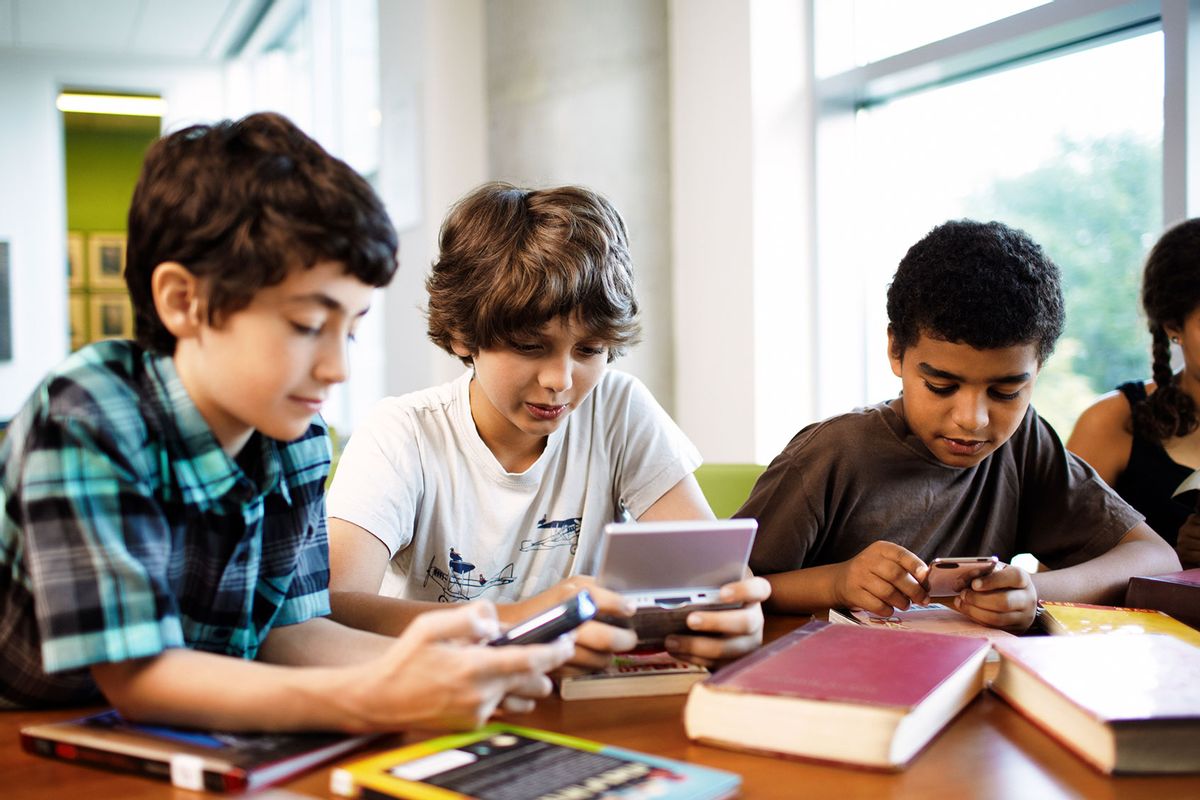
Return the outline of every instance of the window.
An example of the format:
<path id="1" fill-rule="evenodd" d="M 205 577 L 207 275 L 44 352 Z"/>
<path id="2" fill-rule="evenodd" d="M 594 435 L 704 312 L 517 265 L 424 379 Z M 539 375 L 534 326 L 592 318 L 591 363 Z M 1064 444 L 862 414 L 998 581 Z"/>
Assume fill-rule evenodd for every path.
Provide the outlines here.
<path id="1" fill-rule="evenodd" d="M 822 80 L 818 138 L 818 308 L 821 348 L 819 412 L 824 415 L 894 396 L 898 387 L 886 358 L 886 286 L 905 249 L 935 225 L 952 218 L 997 219 L 1028 231 L 1063 268 L 1068 326 L 1038 385 L 1033 402 L 1065 439 L 1079 413 L 1101 393 L 1149 372 L 1149 339 L 1137 305 L 1142 259 L 1163 228 L 1164 38 L 1155 3 L 1110 3 L 1101 15 L 1084 3 L 1057 1 Z M 944 3 L 905 4 L 910 18 L 891 17 L 891 36 L 872 39 L 875 56 L 918 41 L 927 20 L 914 10 Z M 1031 3 L 963 4 L 995 10 Z M 878 19 L 840 23 L 879 29 Z M 816 38 L 823 39 L 819 3 Z"/>

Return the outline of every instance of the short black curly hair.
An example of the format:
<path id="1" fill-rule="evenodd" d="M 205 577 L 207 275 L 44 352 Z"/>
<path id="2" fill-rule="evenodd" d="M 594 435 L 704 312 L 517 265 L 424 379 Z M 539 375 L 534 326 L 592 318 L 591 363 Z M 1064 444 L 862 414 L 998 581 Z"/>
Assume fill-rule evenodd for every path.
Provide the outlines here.
<path id="1" fill-rule="evenodd" d="M 923 335 L 984 350 L 1034 343 L 1039 365 L 1047 360 L 1063 330 L 1065 315 L 1059 268 L 1025 232 L 994 221 L 985 223 L 963 218 L 938 225 L 908 250 L 898 267 L 887 292 L 887 309 L 894 357 L 899 357 Z"/>

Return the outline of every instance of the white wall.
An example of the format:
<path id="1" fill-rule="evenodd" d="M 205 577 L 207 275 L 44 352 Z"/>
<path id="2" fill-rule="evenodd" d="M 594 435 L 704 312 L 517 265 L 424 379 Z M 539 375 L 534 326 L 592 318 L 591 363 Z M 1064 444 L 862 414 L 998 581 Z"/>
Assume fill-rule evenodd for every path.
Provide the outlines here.
<path id="1" fill-rule="evenodd" d="M 11 297 L 13 326 L 13 360 L 0 363 L 0 420 L 13 416 L 48 369 L 68 353 L 65 258 L 66 210 L 61 114 L 55 109 L 55 98 L 62 86 L 160 93 L 168 102 L 168 126 L 211 116 L 218 109 L 223 86 L 219 72 L 210 67 L 183 67 L 152 61 L 122 62 L 107 58 L 102 61 L 67 56 L 0 53 L 0 175 L 4 176 L 0 200 L 0 237 L 10 242 Z"/>
<path id="2" fill-rule="evenodd" d="M 615 366 L 641 378 L 668 412 L 675 409 L 673 372 L 674 338 L 671 278 L 669 108 L 667 9 L 664 0 L 608 0 L 602 3 L 554 0 L 492 0 L 487 7 L 488 144 L 490 176 L 524 186 L 586 185 L 612 200 L 628 226 L 643 338 Z"/>
<path id="3" fill-rule="evenodd" d="M 671 0 L 672 181 L 677 420 L 709 461 L 764 461 L 775 455 L 795 432 L 812 419 L 813 320 L 810 313 L 812 289 L 812 203 L 805 188 L 807 158 L 812 146 L 806 127 L 813 111 L 802 42 L 806 22 L 802 0 Z"/>

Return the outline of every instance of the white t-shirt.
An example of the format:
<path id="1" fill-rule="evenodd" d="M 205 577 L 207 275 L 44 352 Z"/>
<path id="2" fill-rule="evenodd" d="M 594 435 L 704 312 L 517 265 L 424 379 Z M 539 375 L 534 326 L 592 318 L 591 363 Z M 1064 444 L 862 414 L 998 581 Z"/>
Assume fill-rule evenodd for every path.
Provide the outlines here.
<path id="1" fill-rule="evenodd" d="M 609 369 L 589 396 L 548 439 L 540 458 L 522 474 L 506 472 L 479 436 L 471 415 L 469 397 L 470 371 L 451 383 L 379 402 L 346 445 L 328 496 L 328 514 L 370 531 L 386 545 L 392 557 L 379 593 L 409 599 L 449 602 L 483 598 L 508 602 L 537 594 L 572 574 L 594 574 L 602 526 L 617 519 L 637 518 L 702 462 L 699 453 L 638 379 Z"/>

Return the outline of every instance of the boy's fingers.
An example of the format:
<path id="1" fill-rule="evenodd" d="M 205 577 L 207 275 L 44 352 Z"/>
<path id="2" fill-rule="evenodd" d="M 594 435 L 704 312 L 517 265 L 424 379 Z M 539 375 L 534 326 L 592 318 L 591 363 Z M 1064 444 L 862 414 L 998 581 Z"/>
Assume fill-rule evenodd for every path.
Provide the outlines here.
<path id="1" fill-rule="evenodd" d="M 720 590 L 719 597 L 720 602 L 760 603 L 768 599 L 771 593 L 770 583 L 764 577 L 750 577 L 723 585 Z"/>
<path id="2" fill-rule="evenodd" d="M 598 613 L 621 617 L 630 617 L 636 610 L 636 606 L 633 601 L 611 590 L 597 586 L 588 589 L 597 606 Z"/>
<path id="3" fill-rule="evenodd" d="M 519 680 L 522 675 L 532 673 L 543 675 L 566 663 L 574 651 L 574 643 L 570 637 L 563 636 L 548 644 L 526 645 L 512 645 L 500 647 L 482 647 L 477 649 L 474 654 L 483 661 L 482 669 L 501 676 L 507 676 L 507 680 Z"/>
<path id="4" fill-rule="evenodd" d="M 621 627 L 597 620 L 593 620 L 583 624 L 575 632 L 577 645 L 594 651 L 623 652 L 632 649 L 637 643 L 637 632 L 631 628 Z"/>
<path id="5" fill-rule="evenodd" d="M 688 629 L 727 635 L 744 635 L 757 633 L 763 626 L 763 617 L 761 606 L 757 603 L 737 609 L 732 609 L 690 613 L 686 621 Z"/>
<path id="6" fill-rule="evenodd" d="M 475 641 L 489 640 L 499 635 L 500 631 L 494 605 L 489 601 L 476 601 L 453 608 L 428 612 L 417 616 L 407 628 L 401 638 L 412 643 L 456 639 Z"/>

